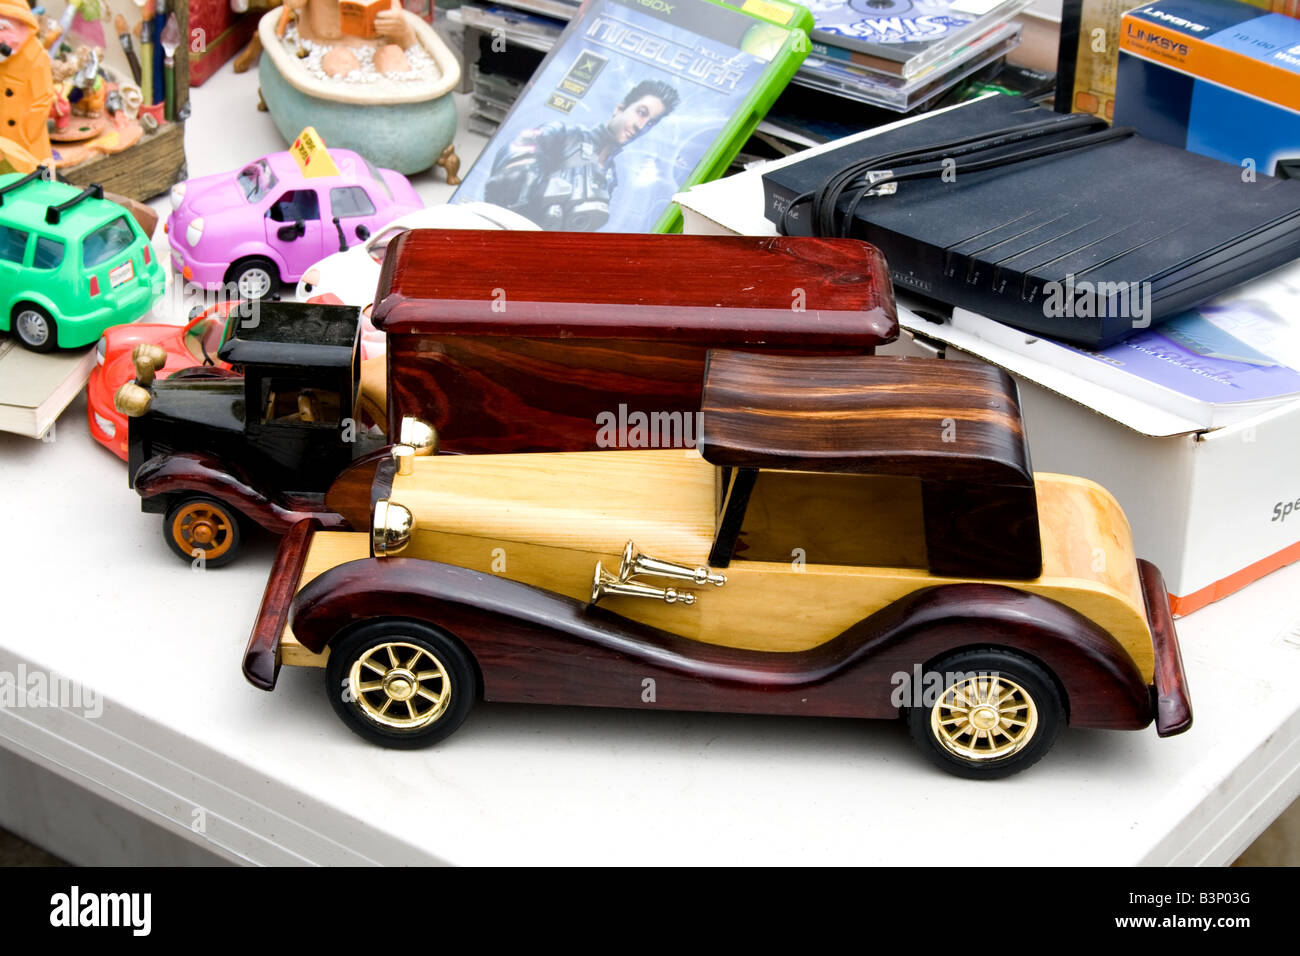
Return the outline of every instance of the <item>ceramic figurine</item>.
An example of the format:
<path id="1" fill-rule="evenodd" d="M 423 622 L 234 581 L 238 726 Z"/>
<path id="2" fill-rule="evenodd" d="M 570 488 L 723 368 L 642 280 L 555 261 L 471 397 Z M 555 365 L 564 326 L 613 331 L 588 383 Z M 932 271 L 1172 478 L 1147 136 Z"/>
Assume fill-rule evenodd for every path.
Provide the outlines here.
<path id="1" fill-rule="evenodd" d="M 25 0 L 0 0 L 0 172 L 31 172 L 40 162 L 48 162 L 52 155 L 46 123 L 56 99 L 50 60 L 37 35 L 38 21 Z"/>
<path id="2" fill-rule="evenodd" d="M 703 438 L 696 452 L 656 450 L 490 456 L 436 456 L 398 445 L 374 473 L 370 532 L 330 532 L 312 519 L 291 528 L 277 555 L 244 660 L 246 678 L 270 691 L 281 665 L 321 667 L 329 702 L 352 730 L 382 746 L 413 747 L 434 743 L 458 729 L 477 700 L 833 717 L 905 718 L 921 749 L 941 768 L 962 776 L 992 779 L 1022 770 L 1047 753 L 1063 726 L 1139 730 L 1154 722 L 1161 737 L 1187 731 L 1192 715 L 1166 591 L 1155 567 L 1134 557 L 1129 527 L 1114 497 L 1085 478 L 1032 473 L 1014 384 L 1005 373 L 983 364 L 876 357 L 805 357 L 714 351 L 703 388 Z"/>
<path id="3" fill-rule="evenodd" d="M 253 161 L 241 169 L 189 180 L 171 189 L 173 210 L 166 222 L 174 269 L 187 281 L 207 290 L 232 289 L 240 299 L 260 299 L 277 292 L 282 282 L 296 282 L 307 268 L 328 253 L 343 251 L 362 242 L 394 218 L 423 208 L 423 202 L 405 176 L 388 169 L 378 169 L 350 150 L 327 149 L 305 131 L 298 139 L 315 143 L 313 159 L 304 164 L 300 149 L 272 154 Z"/>
<path id="4" fill-rule="evenodd" d="M 460 82 L 460 64 L 454 53 L 428 23 L 389 0 L 362 2 L 330 0 L 291 0 L 282 10 L 265 13 L 257 31 L 263 51 L 258 67 L 262 104 L 287 140 L 306 124 L 316 127 L 331 144 L 359 152 L 375 164 L 410 175 L 437 165 L 445 168 L 449 184 L 458 184 L 459 161 L 452 144 L 457 122 L 452 94 Z"/>
<path id="5" fill-rule="evenodd" d="M 386 356 L 361 362 L 363 325 L 357 307 L 261 301 L 229 330 L 214 359 L 242 369 L 242 377 L 215 382 L 157 376 L 167 357 L 148 350 L 131 350 L 137 377 L 117 390 L 113 405 L 129 418 L 128 470 L 145 512 L 165 514 L 164 537 L 186 559 L 201 555 L 210 566 L 235 558 L 241 527 L 258 526 L 280 535 L 301 518 L 314 516 L 327 528 L 365 527 L 369 521 L 369 486 L 383 450 L 416 423 L 429 442 L 457 454 L 689 446 L 696 440 L 703 367 L 711 346 L 807 353 L 866 354 L 898 334 L 885 262 L 873 247 L 855 240 L 742 238 L 415 230 L 395 239 L 380 286 L 374 326 L 387 338 Z M 205 510 L 204 524 L 175 519 L 197 503 Z M 599 281 L 556 264 L 580 261 Z"/>
<path id="6" fill-rule="evenodd" d="M 164 291 L 165 274 L 154 258 L 149 240 L 128 210 L 103 198 L 103 190 L 93 185 L 84 190 L 48 179 L 46 166 L 29 173 L 0 175 L 0 331 L 10 332 L 27 348 L 40 352 L 89 346 L 110 326 L 134 320 L 147 312 Z"/>

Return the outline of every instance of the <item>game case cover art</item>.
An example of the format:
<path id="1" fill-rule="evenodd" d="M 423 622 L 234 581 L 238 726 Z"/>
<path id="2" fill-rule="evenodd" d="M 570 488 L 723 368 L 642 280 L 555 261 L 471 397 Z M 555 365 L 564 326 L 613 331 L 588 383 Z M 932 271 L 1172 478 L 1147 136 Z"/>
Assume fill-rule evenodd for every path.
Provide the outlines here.
<path id="1" fill-rule="evenodd" d="M 905 61 L 925 52 L 931 47 L 959 33 L 978 28 L 978 23 L 995 10 L 1012 5 L 1004 2 L 973 3 L 969 0 L 803 0 L 815 17 L 814 40 Z"/>
<path id="2" fill-rule="evenodd" d="M 722 151 L 739 149 L 741 137 L 728 130 L 741 109 L 752 110 L 754 93 L 772 82 L 773 67 L 799 45 L 804 48 L 787 71 L 792 74 L 808 45 L 792 43 L 790 30 L 705 0 L 641 7 L 635 1 L 594 0 L 568 28 L 453 196 L 453 202 L 485 201 L 511 209 L 548 230 L 630 232 L 662 231 L 673 194 L 699 180 L 698 172 Z"/>

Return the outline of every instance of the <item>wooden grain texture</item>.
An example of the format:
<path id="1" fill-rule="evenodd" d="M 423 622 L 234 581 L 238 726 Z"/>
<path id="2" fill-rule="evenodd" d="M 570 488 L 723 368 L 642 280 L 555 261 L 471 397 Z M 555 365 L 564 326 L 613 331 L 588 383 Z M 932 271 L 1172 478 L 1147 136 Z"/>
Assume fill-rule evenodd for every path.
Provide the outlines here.
<path id="1" fill-rule="evenodd" d="M 281 542 L 271 569 L 256 620 L 246 648 L 243 667 L 244 674 L 250 682 L 262 689 L 272 689 L 276 682 L 281 662 L 279 651 L 280 639 L 287 625 L 295 594 L 304 569 L 313 535 L 320 525 L 317 520 L 310 518 L 299 522 L 291 527 Z"/>
<path id="2" fill-rule="evenodd" d="M 373 317 L 376 327 L 391 333 L 479 334 L 487 332 L 553 339 L 612 338 L 702 344 L 762 345 L 769 347 L 872 349 L 898 335 L 892 287 L 885 261 L 876 248 L 855 240 L 491 231 L 414 230 L 393 241 L 381 274 Z"/>
<path id="3" fill-rule="evenodd" d="M 385 447 L 361 458 L 347 467 L 334 481 L 325 494 L 324 508 L 338 514 L 355 530 L 364 530 L 370 527 L 377 468 L 388 462 L 391 469 L 391 450 Z"/>
<path id="4" fill-rule="evenodd" d="M 849 356 L 810 358 L 713 350 L 707 367 L 702 403 L 704 435 L 700 450 L 707 460 L 723 466 L 903 475 L 938 481 L 963 479 L 999 485 L 1032 487 L 1033 480 L 1015 385 L 1005 372 L 982 363 L 947 363 L 921 358 Z"/>
<path id="5" fill-rule="evenodd" d="M 71 167 L 59 170 L 59 174 L 69 182 L 82 187 L 95 183 L 103 185 L 105 189 L 143 202 L 168 191 L 173 184 L 185 178 L 184 125 L 180 123 L 167 123 L 151 134 L 147 133 L 133 146 L 123 152 L 95 157 Z"/>
<path id="6" fill-rule="evenodd" d="M 323 495 L 293 494 L 269 495 L 262 490 L 267 484 L 252 479 L 247 473 L 216 456 L 202 452 L 183 452 L 152 458 L 139 468 L 134 477 L 134 486 L 141 497 L 146 510 L 164 511 L 171 502 L 192 495 L 208 496 L 226 503 L 271 533 L 282 534 L 299 521 L 315 517 L 324 529 L 346 529 L 347 523 L 341 516 L 325 509 Z"/>
<path id="7" fill-rule="evenodd" d="M 718 520 L 722 473 L 693 452 L 661 450 L 501 456 L 437 456 L 415 460 L 413 475 L 395 477 L 389 497 L 416 515 L 416 526 L 404 555 L 497 574 L 575 599 L 586 599 L 597 559 L 613 570 L 628 539 L 651 556 L 680 563 L 726 568 L 728 582 L 724 588 L 697 588 L 698 600 L 693 606 L 614 596 L 601 604 L 626 617 L 695 640 L 756 650 L 788 652 L 815 647 L 902 597 L 936 582 L 929 570 L 913 565 L 920 549 L 916 528 L 896 542 L 864 542 L 862 554 L 892 558 L 891 565 L 816 563 L 819 537 L 854 532 L 845 526 L 852 515 L 817 506 L 816 482 L 861 477 L 785 472 L 805 485 L 789 503 L 812 508 L 801 518 L 782 513 L 774 500 L 755 511 L 748 526 L 746 510 L 735 530 L 741 544 L 744 531 L 767 543 L 769 560 L 755 560 L 739 549 L 725 566 L 716 559 Z M 1038 551 L 1043 574 L 1017 583 L 1024 590 L 1060 601 L 1113 634 L 1148 679 L 1153 667 L 1152 645 L 1133 561 L 1129 531 L 1111 497 L 1087 480 L 1039 475 L 1050 509 L 1038 512 L 1051 550 Z M 959 577 L 990 583 L 1003 581 L 974 538 L 973 572 Z M 890 511 L 895 518 L 908 511 L 918 519 L 914 489 L 900 488 L 903 498 Z M 890 519 L 873 517 L 858 533 L 888 532 Z M 770 529 L 765 521 L 772 513 L 779 517 Z M 807 534 L 799 535 L 801 520 L 809 523 Z"/>
<path id="8" fill-rule="evenodd" d="M 776 654 L 702 644 L 622 618 L 601 608 L 464 568 L 406 558 L 357 560 L 331 569 L 310 582 L 295 600 L 294 629 L 306 651 L 323 652 L 333 637 L 361 621 L 387 617 L 423 620 L 447 631 L 466 646 L 480 668 L 486 700 L 662 709 L 889 718 L 899 713 L 892 696 L 898 673 L 910 674 L 954 650 L 974 645 L 1004 647 L 1038 660 L 1058 677 L 1067 694 L 1071 725 L 1135 730 L 1151 723 L 1151 693 L 1130 659 L 1112 638 L 1083 617 L 1050 600 L 1005 587 L 968 584 L 923 589 L 847 629 L 830 641 L 806 651 Z"/>
<path id="9" fill-rule="evenodd" d="M 1158 734 L 1163 737 L 1175 735 L 1190 729 L 1193 718 L 1188 685 L 1182 661 L 1167 590 L 1162 575 L 1155 565 L 1146 561 L 1138 561 L 1139 570 L 1153 638 L 1155 661 L 1153 696 L 1155 703 L 1155 718 Z"/>
<path id="10" fill-rule="evenodd" d="M 941 363 L 926 359 L 848 356 L 809 358 L 715 350 L 710 353 L 703 394 L 701 452 L 708 461 L 727 467 L 908 476 L 922 480 L 929 568 L 947 576 L 1033 579 L 1042 572 L 1034 481 L 1014 383 L 1002 370 L 976 363 Z"/>

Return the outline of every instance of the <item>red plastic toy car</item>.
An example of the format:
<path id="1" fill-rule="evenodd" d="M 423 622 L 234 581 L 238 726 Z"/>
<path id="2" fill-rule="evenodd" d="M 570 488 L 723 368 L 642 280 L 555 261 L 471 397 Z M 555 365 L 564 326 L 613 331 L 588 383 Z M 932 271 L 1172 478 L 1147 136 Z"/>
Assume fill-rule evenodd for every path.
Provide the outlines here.
<path id="1" fill-rule="evenodd" d="M 107 330 L 96 345 L 97 364 L 91 373 L 88 385 L 88 418 L 92 437 L 125 461 L 128 455 L 127 418 L 114 407 L 114 393 L 123 384 L 132 380 L 137 375 L 132 356 L 137 345 L 159 346 L 166 354 L 166 363 L 157 373 L 158 378 L 168 378 L 183 370 L 202 369 L 198 374 L 221 376 L 229 372 L 230 366 L 217 357 L 217 350 L 226 337 L 229 313 L 244 303 L 237 301 L 223 301 L 204 310 L 184 326 L 155 323 L 133 323 L 114 326 Z"/>

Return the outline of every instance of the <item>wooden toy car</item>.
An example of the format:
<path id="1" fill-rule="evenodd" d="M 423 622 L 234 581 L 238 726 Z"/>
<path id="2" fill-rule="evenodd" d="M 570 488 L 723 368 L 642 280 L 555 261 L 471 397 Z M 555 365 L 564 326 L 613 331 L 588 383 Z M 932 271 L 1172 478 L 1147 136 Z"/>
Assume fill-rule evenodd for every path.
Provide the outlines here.
<path id="1" fill-rule="evenodd" d="M 237 366 L 242 374 L 202 375 L 178 374 L 164 380 L 151 378 L 166 352 L 134 350 L 138 379 L 117 389 L 114 406 L 129 416 L 128 466 L 131 484 L 141 496 L 143 511 L 164 514 L 164 539 L 185 560 L 201 557 L 210 568 L 227 563 L 237 555 L 246 521 L 274 529 L 315 514 L 329 527 L 347 527 L 327 503 L 326 493 L 341 473 L 388 444 L 385 436 L 365 426 L 358 345 L 358 311 L 355 307 L 318 304 L 261 302 L 254 320 L 233 314 L 214 357 L 224 367 Z"/>
<path id="2" fill-rule="evenodd" d="M 683 447 L 693 444 L 705 356 L 712 346 L 809 354 L 868 354 L 898 333 L 885 261 L 871 246 L 854 240 L 782 239 L 417 230 L 397 237 L 385 261 L 373 323 L 388 339 L 386 364 L 358 360 L 357 308 L 334 307 L 309 320 L 295 317 L 304 304 L 262 302 L 256 329 L 237 329 L 220 351 L 223 361 L 264 369 L 254 378 L 222 384 L 156 380 L 150 367 L 126 387 L 137 415 L 129 429 L 129 469 L 146 511 L 179 516 L 196 499 L 203 509 L 202 542 L 168 519 L 166 540 L 187 558 L 202 551 L 211 565 L 233 559 L 242 520 L 281 534 L 302 517 L 317 513 L 326 528 L 365 527 L 369 520 L 370 449 L 391 439 L 366 433 L 365 448 L 340 438 L 351 420 L 353 437 L 360 435 L 361 407 L 395 439 L 407 422 L 448 453 L 596 450 L 609 447 Z M 285 420 L 291 410 L 276 408 L 273 423 L 245 411 L 267 409 L 269 394 L 299 393 L 303 383 L 330 398 L 331 434 L 319 420 Z M 580 262 L 601 280 L 556 265 Z M 334 315 L 338 324 L 323 332 L 313 323 Z M 229 545 L 219 550 L 207 538 L 212 534 Z"/>
<path id="3" fill-rule="evenodd" d="M 370 741 L 399 748 L 430 744 L 457 730 L 476 700 L 865 718 L 906 717 L 914 737 L 937 764 L 961 776 L 1000 777 L 1024 768 L 1047 752 L 1062 726 L 1137 730 L 1154 722 L 1161 737 L 1188 730 L 1191 710 L 1166 592 L 1157 568 L 1134 558 L 1128 522 L 1107 491 L 1079 477 L 1031 473 L 1014 384 L 1003 372 L 977 364 L 877 357 L 799 357 L 712 352 L 703 393 L 704 431 L 700 449 L 486 456 L 427 456 L 399 446 L 375 472 L 371 532 L 328 532 L 311 520 L 291 528 L 277 555 L 243 664 L 248 680 L 272 690 L 281 665 L 323 667 L 327 697 L 346 724 Z"/>

